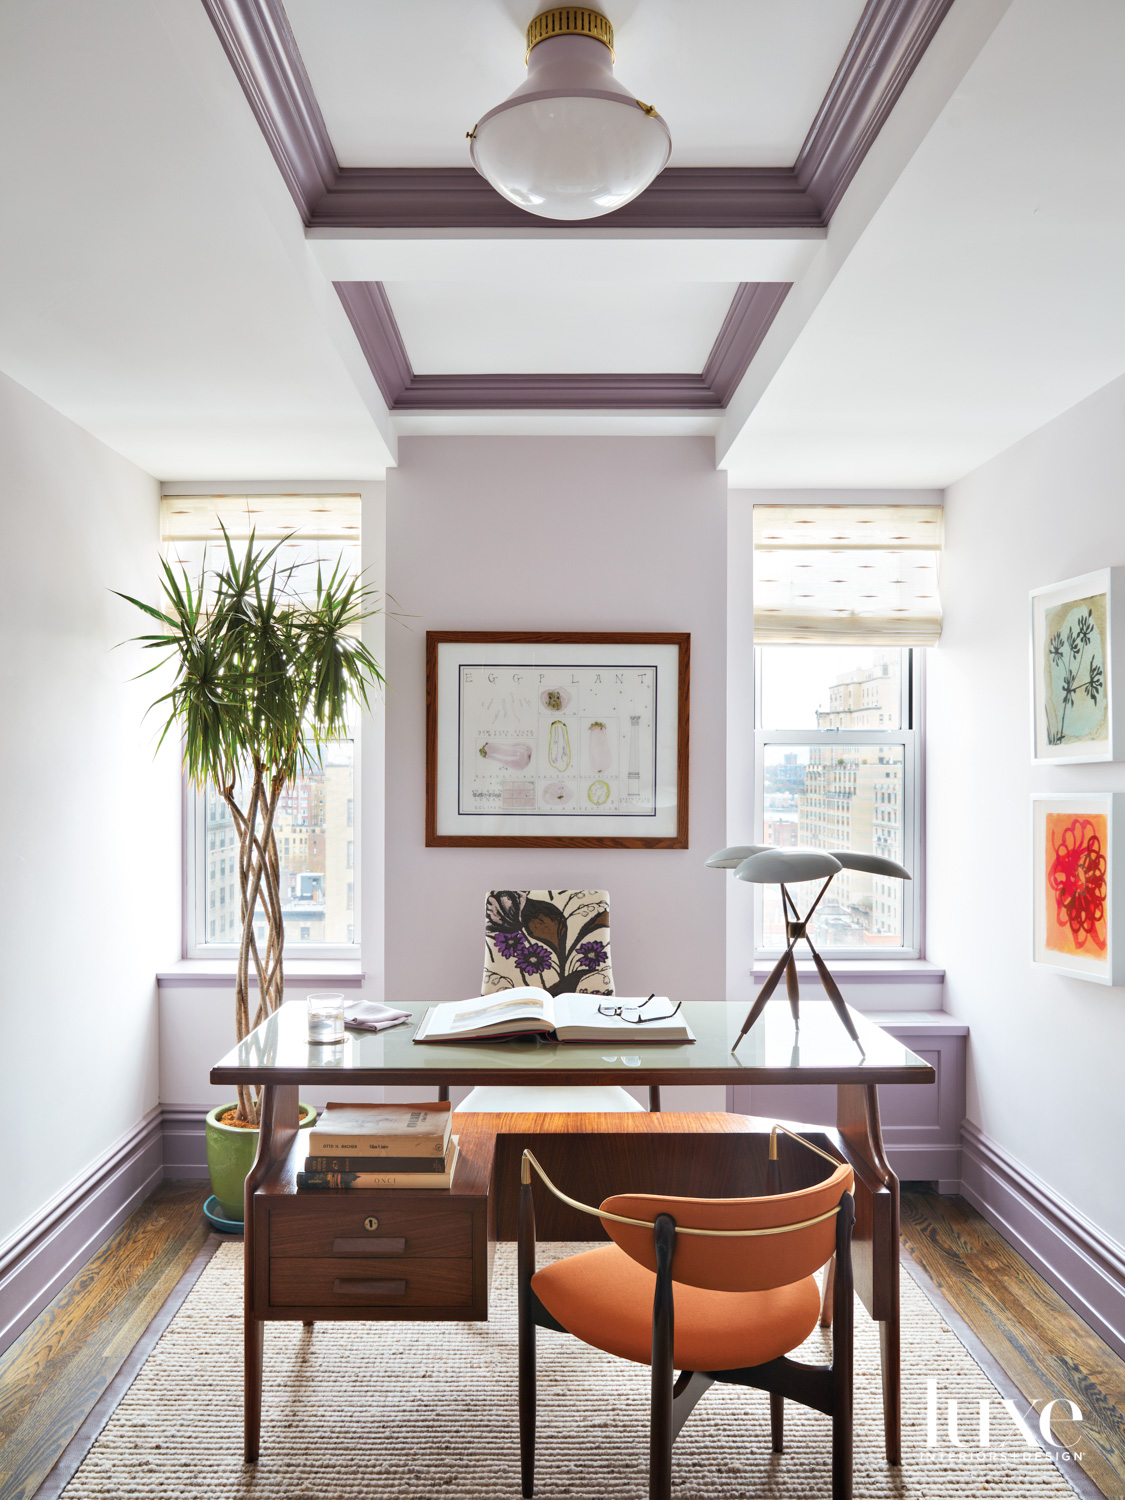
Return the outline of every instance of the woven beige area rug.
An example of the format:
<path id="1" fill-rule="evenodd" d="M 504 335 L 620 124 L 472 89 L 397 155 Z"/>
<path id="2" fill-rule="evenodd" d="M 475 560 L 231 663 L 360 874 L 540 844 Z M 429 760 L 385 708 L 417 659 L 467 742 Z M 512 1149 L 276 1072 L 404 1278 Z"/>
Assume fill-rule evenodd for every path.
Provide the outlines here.
<path id="1" fill-rule="evenodd" d="M 242 1464 L 242 1247 L 234 1242 L 219 1247 L 63 1492 L 67 1500 L 250 1500 L 516 1500 L 519 1495 L 514 1245 L 497 1247 L 492 1314 L 488 1323 L 267 1324 L 261 1459 L 254 1467 Z M 855 1494 L 858 1500 L 1039 1500 L 1074 1494 L 1041 1447 L 1028 1445 L 1005 1412 L 999 1394 L 920 1289 L 903 1275 L 904 1464 L 893 1470 L 883 1460 L 878 1329 L 856 1305 Z M 602 1354 L 564 1335 L 540 1330 L 537 1496 L 643 1500 L 647 1493 L 648 1370 Z M 715 1385 L 689 1418 L 673 1450 L 674 1494 L 681 1500 L 819 1500 L 830 1496 L 830 1419 L 786 1402 L 786 1452 L 772 1455 L 765 1393 Z M 941 1414 L 938 1446 L 927 1447 L 927 1380 L 936 1380 Z M 798 1357 L 825 1362 L 829 1337 L 817 1330 Z M 948 1402 L 959 1403 L 961 1447 L 947 1442 Z M 990 1402 L 989 1446 L 979 1446 L 979 1402 Z M 540 1245 L 540 1263 L 581 1247 Z"/>

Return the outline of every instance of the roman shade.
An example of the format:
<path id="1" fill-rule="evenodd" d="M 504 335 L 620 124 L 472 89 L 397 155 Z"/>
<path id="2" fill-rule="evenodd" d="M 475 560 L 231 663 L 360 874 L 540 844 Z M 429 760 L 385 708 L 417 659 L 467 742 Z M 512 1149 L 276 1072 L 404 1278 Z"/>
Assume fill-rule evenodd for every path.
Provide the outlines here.
<path id="1" fill-rule="evenodd" d="M 208 566 L 219 562 L 223 554 L 223 526 L 240 555 L 252 530 L 258 543 L 282 542 L 277 555 L 279 567 L 286 569 L 292 587 L 303 596 L 314 595 L 317 566 L 327 575 L 341 559 L 349 573 L 357 575 L 361 572 L 361 502 L 359 494 L 290 495 L 168 495 L 161 498 L 161 540 L 164 554 L 171 562 L 184 564 L 192 578 L 198 577 L 206 556 Z"/>
<path id="2" fill-rule="evenodd" d="M 941 637 L 941 614 L 938 579 L 944 515 L 940 505 L 899 506 L 760 505 L 754 507 L 754 632 L 756 644 L 843 644 L 881 646 L 931 646 Z"/>

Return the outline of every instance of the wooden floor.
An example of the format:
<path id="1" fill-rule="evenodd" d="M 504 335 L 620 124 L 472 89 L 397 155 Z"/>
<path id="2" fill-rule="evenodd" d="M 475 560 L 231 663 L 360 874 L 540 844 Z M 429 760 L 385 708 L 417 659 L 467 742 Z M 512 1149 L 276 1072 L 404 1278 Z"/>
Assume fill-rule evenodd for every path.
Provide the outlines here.
<path id="1" fill-rule="evenodd" d="M 1083 1470 L 1109 1500 L 1125 1498 L 1125 1363 L 1079 1318 L 1061 1298 L 963 1198 L 910 1191 L 902 1194 L 901 1235 L 907 1248 L 1027 1399 L 1058 1397 L 1074 1401 L 1084 1415 L 1081 1425 L 1055 1423 L 1056 1436 L 1073 1444 Z"/>
<path id="2" fill-rule="evenodd" d="M 37 1489 L 211 1232 L 200 1210 L 211 1189 L 204 1181 L 162 1184 L 124 1224 L 0 1358 L 0 1500 L 23 1500 Z"/>
<path id="3" fill-rule="evenodd" d="M 205 1240 L 207 1229 L 200 1210 L 210 1187 L 203 1183 L 164 1183 L 0 1359 L 0 1500 L 29 1500 Z M 1079 1446 L 1083 1468 L 1108 1500 L 1125 1500 L 1125 1365 L 964 1200 L 911 1191 L 903 1194 L 902 1231 L 905 1245 L 1023 1393 L 1075 1399 L 1085 1415 Z"/>

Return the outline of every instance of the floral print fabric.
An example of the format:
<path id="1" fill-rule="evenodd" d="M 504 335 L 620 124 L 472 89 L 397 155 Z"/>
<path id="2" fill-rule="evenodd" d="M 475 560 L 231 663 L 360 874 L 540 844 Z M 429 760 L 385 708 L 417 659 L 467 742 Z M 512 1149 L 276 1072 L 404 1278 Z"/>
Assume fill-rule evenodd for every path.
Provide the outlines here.
<path id="1" fill-rule="evenodd" d="M 610 959 L 609 894 L 603 890 L 557 890 L 523 891 L 498 890 L 487 893 L 485 918 L 486 946 L 482 992 L 485 996 L 509 988 L 525 986 L 542 987 L 553 995 L 577 992 L 604 995 L 614 993 Z"/>

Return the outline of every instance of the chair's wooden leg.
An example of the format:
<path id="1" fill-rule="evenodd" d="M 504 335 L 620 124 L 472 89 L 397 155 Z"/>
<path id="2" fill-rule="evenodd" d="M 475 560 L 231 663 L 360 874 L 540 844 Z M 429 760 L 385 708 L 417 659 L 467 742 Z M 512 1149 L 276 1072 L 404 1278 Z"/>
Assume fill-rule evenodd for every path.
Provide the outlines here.
<path id="1" fill-rule="evenodd" d="M 521 1473 L 521 1495 L 527 1500 L 533 1495 L 534 1483 L 536 1413 L 536 1327 L 534 1319 L 531 1282 L 535 1272 L 535 1216 L 528 1164 L 525 1159 L 521 1166 L 517 1256 L 518 1308 L 518 1395 Z"/>
<path id="2" fill-rule="evenodd" d="M 449 1085 L 439 1085 L 438 1092 L 438 1102 L 448 1102 L 449 1098 Z"/>
<path id="3" fill-rule="evenodd" d="M 832 1327 L 832 1318 L 836 1263 L 834 1255 L 829 1261 L 826 1268 L 822 1296 L 819 1326 L 823 1328 Z"/>
<path id="4" fill-rule="evenodd" d="M 649 1090 L 649 1112 L 660 1112 L 661 1108 L 661 1101 L 660 1086 L 650 1085 Z"/>
<path id="5" fill-rule="evenodd" d="M 854 1218 L 854 1204 L 850 1194 L 844 1194 L 837 1220 L 837 1243 L 832 1346 L 833 1399 L 832 1500 L 852 1500 L 853 1454 L 853 1323 L 854 1286 L 851 1258 L 851 1241 Z"/>
<path id="6" fill-rule="evenodd" d="M 783 1453 L 784 1423 L 784 1400 L 781 1395 L 771 1392 L 769 1397 L 770 1407 L 771 1442 L 772 1450 L 776 1453 Z"/>
<path id="7" fill-rule="evenodd" d="M 260 1447 L 264 1338 L 264 1321 L 246 1313 L 244 1327 L 244 1459 L 248 1464 L 258 1461 Z"/>
<path id="8" fill-rule="evenodd" d="M 314 1320 L 305 1320 L 302 1325 L 307 1328 L 312 1328 L 316 1325 Z"/>
<path id="9" fill-rule="evenodd" d="M 675 1241 L 675 1225 L 670 1215 L 662 1214 L 657 1216 L 654 1233 L 657 1267 L 652 1328 L 649 1500 L 671 1500 L 671 1463 L 673 1436 L 674 1315 L 671 1267 Z"/>
<path id="10" fill-rule="evenodd" d="M 534 1483 L 536 1409 L 536 1330 L 534 1322 L 526 1310 L 520 1314 L 518 1349 L 519 1412 L 521 1477 L 521 1495 L 527 1500 L 533 1496 Z"/>

